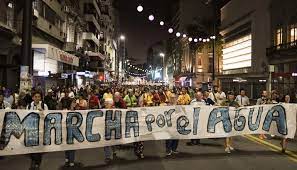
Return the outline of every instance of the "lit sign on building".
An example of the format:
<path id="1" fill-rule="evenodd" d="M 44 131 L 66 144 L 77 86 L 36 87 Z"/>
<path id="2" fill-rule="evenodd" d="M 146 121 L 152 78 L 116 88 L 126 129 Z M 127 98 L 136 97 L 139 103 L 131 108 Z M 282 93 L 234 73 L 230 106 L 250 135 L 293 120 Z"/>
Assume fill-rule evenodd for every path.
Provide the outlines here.
<path id="1" fill-rule="evenodd" d="M 245 36 L 227 43 L 225 45 L 223 51 L 223 70 L 229 70 L 243 68 L 251 67 L 252 44 L 252 42 L 251 38 L 252 38 L 251 34 Z"/>

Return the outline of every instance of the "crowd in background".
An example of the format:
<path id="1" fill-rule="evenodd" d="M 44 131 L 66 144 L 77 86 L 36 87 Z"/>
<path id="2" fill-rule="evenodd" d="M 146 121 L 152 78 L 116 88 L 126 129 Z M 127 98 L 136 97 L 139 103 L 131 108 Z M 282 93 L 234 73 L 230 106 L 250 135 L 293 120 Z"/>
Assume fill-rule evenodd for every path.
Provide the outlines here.
<path id="1" fill-rule="evenodd" d="M 296 101 L 296 96 L 285 95 L 282 97 L 274 90 L 270 92 L 263 90 L 261 96 L 255 103 L 249 99 L 244 88 L 237 92 L 229 91 L 226 93 L 218 87 L 203 91 L 199 88 L 179 87 L 168 88 L 167 86 L 121 86 L 109 87 L 87 86 L 81 88 L 71 87 L 53 87 L 48 89 L 44 92 L 41 88 L 36 87 L 29 91 L 12 91 L 4 87 L 0 88 L 0 109 L 16 109 L 39 110 L 75 110 L 98 109 L 104 108 L 108 109 L 117 108 L 146 107 L 173 105 L 193 105 L 228 106 L 236 107 L 247 106 L 254 104 L 260 105 L 265 104 L 273 104 L 281 102 L 291 103 Z M 166 155 L 170 156 L 178 153 L 178 140 L 166 140 Z M 104 147 L 105 159 L 107 163 L 111 162 L 113 157 L 116 157 L 116 151 L 118 147 L 113 146 L 111 147 Z M 78 165 L 74 163 L 75 156 L 75 151 L 65 151 L 65 166 L 72 167 Z M 140 159 L 144 158 L 143 152 L 144 148 L 143 142 L 135 142 L 133 145 L 135 155 Z M 42 154 L 31 154 L 32 164 L 32 169 L 38 169 L 41 163 Z M 231 138 L 226 138 L 225 143 L 225 151 L 230 154 L 234 149 L 232 146 Z M 186 145 L 198 145 L 201 141 L 197 139 L 193 139 Z M 285 138 L 282 142 L 283 151 L 285 152 L 287 145 L 287 141 Z M 260 139 L 265 139 L 266 135 L 260 135 Z"/>

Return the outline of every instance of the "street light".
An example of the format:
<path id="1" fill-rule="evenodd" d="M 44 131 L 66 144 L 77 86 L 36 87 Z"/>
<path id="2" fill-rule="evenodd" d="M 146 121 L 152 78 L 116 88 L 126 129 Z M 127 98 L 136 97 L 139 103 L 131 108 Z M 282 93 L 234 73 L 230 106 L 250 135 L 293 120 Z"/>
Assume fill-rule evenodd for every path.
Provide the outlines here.
<path id="1" fill-rule="evenodd" d="M 197 43 L 198 41 L 197 37 L 196 39 L 195 37 L 194 42 Z"/>
<path id="2" fill-rule="evenodd" d="M 186 38 L 188 36 L 185 34 L 183 34 L 183 38 Z"/>
<path id="3" fill-rule="evenodd" d="M 181 35 L 180 31 L 179 33 L 178 31 L 176 34 L 176 37 L 180 37 Z"/>
<path id="4" fill-rule="evenodd" d="M 142 12 L 143 10 L 143 6 L 139 5 L 137 8 L 138 13 L 139 12 Z"/>
<path id="5" fill-rule="evenodd" d="M 152 21 L 154 20 L 154 16 L 153 15 L 149 15 L 149 20 Z"/>
<path id="6" fill-rule="evenodd" d="M 164 21 L 160 21 L 160 25 L 163 26 L 165 24 Z"/>
<path id="7" fill-rule="evenodd" d="M 174 30 L 171 28 L 169 28 L 168 31 L 170 34 L 173 33 Z"/>
<path id="8" fill-rule="evenodd" d="M 193 40 L 192 36 L 191 38 L 190 36 L 188 40 L 190 41 L 188 42 L 190 42 L 194 41 Z"/>
<path id="9" fill-rule="evenodd" d="M 120 38 L 120 40 L 124 41 L 126 38 L 124 35 L 121 35 Z"/>
<path id="10" fill-rule="evenodd" d="M 159 54 L 162 59 L 162 76 L 163 80 L 165 79 L 165 69 L 164 70 L 163 68 L 165 68 L 165 61 L 164 62 L 165 58 L 165 54 L 162 52 Z"/>

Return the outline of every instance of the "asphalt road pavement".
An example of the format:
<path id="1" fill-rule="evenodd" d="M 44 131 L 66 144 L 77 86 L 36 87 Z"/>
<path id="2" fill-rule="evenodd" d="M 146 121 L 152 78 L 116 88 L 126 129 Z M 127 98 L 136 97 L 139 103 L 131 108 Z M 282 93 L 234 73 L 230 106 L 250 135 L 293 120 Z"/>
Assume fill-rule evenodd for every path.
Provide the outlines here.
<path id="1" fill-rule="evenodd" d="M 204 170 L 284 170 L 297 170 L 297 140 L 290 140 L 288 148 L 288 152 L 284 154 L 280 152 L 280 139 L 268 139 L 264 141 L 259 139 L 255 136 L 247 135 L 249 136 L 234 137 L 233 143 L 236 150 L 230 154 L 225 153 L 224 148 L 224 139 L 205 139 L 201 140 L 201 144 L 196 146 L 187 146 L 186 144 L 187 140 L 180 141 L 178 149 L 180 153 L 167 158 L 165 154 L 165 141 L 149 141 L 144 143 L 145 149 L 145 158 L 141 160 L 137 159 L 133 152 L 133 147 L 130 145 L 126 145 L 122 148 L 117 150 L 117 158 L 113 160 L 110 165 L 106 165 L 104 161 L 104 153 L 102 148 L 82 150 L 76 151 L 76 161 L 83 164 L 83 168 L 77 168 L 77 170 L 195 170 L 199 169 Z M 0 160 L 0 170 L 28 170 L 30 165 L 30 158 L 26 155 L 20 155 L 18 156 L 9 156 L 2 160 Z M 41 170 L 54 170 L 63 169 L 64 159 L 64 152 L 44 153 Z"/>

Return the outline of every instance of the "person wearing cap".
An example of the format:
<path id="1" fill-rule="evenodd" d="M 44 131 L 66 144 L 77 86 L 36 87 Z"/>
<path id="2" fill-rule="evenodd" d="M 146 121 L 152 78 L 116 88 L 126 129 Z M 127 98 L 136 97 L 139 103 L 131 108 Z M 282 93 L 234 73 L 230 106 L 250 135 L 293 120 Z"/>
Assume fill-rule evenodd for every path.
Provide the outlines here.
<path id="1" fill-rule="evenodd" d="M 56 110 L 57 102 L 54 97 L 53 94 L 53 90 L 51 89 L 50 88 L 47 92 L 47 94 L 44 98 L 44 102 L 48 107 L 49 110 Z"/>
<path id="2" fill-rule="evenodd" d="M 222 106 L 234 107 L 237 108 L 241 106 L 235 101 L 235 97 L 234 92 L 230 91 L 228 92 L 228 96 L 226 100 L 221 103 L 221 107 Z M 225 140 L 225 153 L 226 151 L 229 155 L 231 152 L 232 151 L 235 149 L 232 147 L 232 139 L 231 137 L 227 137 Z"/>

